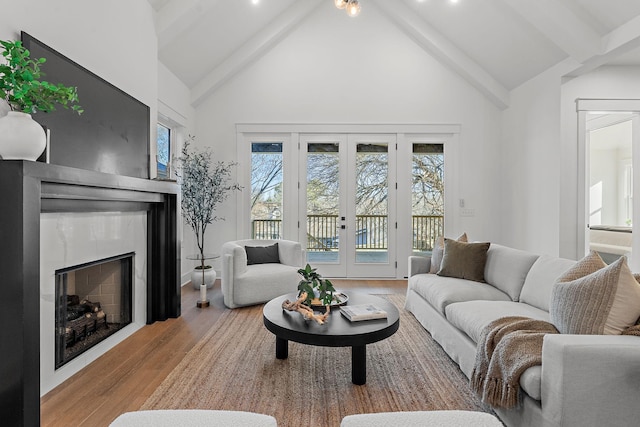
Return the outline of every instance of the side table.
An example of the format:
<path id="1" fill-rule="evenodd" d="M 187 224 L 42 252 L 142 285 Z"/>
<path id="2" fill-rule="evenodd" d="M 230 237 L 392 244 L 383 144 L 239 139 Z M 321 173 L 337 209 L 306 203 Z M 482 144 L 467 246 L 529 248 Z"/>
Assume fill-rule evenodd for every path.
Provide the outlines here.
<path id="1" fill-rule="evenodd" d="M 216 279 L 216 274 L 215 270 L 212 266 L 210 269 L 202 269 L 199 271 L 194 269 L 192 273 L 192 281 L 195 288 L 200 290 L 200 299 L 196 304 L 198 308 L 208 307 L 211 303 L 207 298 L 207 289 L 208 287 L 206 277 L 210 283 L 211 281 L 211 288 Z M 200 261 L 200 265 L 204 265 L 206 260 L 210 260 L 219 258 L 220 254 L 209 253 L 201 254 L 197 254 L 187 255 L 186 258 L 190 260 Z M 202 274 L 200 283 L 198 284 L 200 272 Z"/>

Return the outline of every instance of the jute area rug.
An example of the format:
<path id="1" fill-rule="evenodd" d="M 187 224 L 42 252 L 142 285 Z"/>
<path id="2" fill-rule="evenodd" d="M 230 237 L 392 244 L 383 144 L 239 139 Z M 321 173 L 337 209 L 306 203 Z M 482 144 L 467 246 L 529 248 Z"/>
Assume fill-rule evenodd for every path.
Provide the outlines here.
<path id="1" fill-rule="evenodd" d="M 351 384 L 351 349 L 311 346 L 290 342 L 288 360 L 275 359 L 275 336 L 263 326 L 261 306 L 229 310 L 185 357 L 140 409 L 219 409 L 248 411 L 273 415 L 280 426 L 338 426 L 343 416 L 360 413 L 420 410 L 464 410 L 487 411 L 470 389 L 467 379 L 455 364 L 414 318 L 412 314 L 403 309 L 404 295 L 385 295 L 401 310 L 400 329 L 390 338 L 367 346 L 367 385 L 359 386 Z"/>

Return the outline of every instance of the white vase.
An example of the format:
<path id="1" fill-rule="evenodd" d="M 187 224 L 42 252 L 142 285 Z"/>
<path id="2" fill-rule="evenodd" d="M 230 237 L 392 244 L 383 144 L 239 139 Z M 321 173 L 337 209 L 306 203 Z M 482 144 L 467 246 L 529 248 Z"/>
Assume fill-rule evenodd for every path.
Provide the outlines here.
<path id="1" fill-rule="evenodd" d="M 0 99 L 0 117 L 2 117 L 6 116 L 9 111 L 11 111 L 11 110 L 7 102 L 3 100 Z"/>
<path id="2" fill-rule="evenodd" d="M 215 269 L 210 266 L 205 266 L 204 275 L 204 282 L 208 289 L 212 288 L 216 279 L 217 275 Z M 203 274 L 202 269 L 194 268 L 191 274 L 191 281 L 195 290 L 199 290 L 203 280 Z"/>
<path id="3" fill-rule="evenodd" d="M 42 127 L 30 117 L 31 115 L 21 112 L 9 111 L 6 116 L 0 118 L 0 157 L 5 160 L 36 160 L 43 152 L 46 147 L 46 136 Z"/>

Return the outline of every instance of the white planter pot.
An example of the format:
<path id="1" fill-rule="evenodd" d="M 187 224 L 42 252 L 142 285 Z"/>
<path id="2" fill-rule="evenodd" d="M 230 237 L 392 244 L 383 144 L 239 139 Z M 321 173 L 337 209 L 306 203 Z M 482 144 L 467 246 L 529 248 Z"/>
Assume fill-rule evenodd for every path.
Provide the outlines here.
<path id="1" fill-rule="evenodd" d="M 46 147 L 46 136 L 42 127 L 30 117 L 31 115 L 21 112 L 9 111 L 6 116 L 0 118 L 0 157 L 5 160 L 36 160 L 43 152 Z"/>
<path id="2" fill-rule="evenodd" d="M 3 100 L 0 100 L 0 117 L 4 117 L 11 110 L 7 102 Z"/>
<path id="3" fill-rule="evenodd" d="M 208 289 L 212 288 L 217 276 L 215 269 L 210 266 L 204 269 L 204 282 Z M 201 269 L 194 268 L 191 274 L 191 281 L 195 290 L 199 290 L 203 280 L 203 274 Z"/>

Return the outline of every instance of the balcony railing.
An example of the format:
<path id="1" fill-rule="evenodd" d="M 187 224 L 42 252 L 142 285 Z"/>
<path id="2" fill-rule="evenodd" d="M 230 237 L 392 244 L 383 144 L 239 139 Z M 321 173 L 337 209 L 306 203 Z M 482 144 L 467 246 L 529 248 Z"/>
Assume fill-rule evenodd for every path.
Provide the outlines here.
<path id="1" fill-rule="evenodd" d="M 338 228 L 338 215 L 307 215 L 307 251 L 329 251 L 337 249 L 339 245 Z M 381 215 L 357 215 L 356 220 L 356 249 L 371 249 L 380 250 L 387 249 L 388 229 L 388 217 Z M 444 217 L 436 215 L 413 215 L 412 220 L 412 249 L 419 251 L 428 251 L 432 250 L 437 237 L 443 235 L 444 227 Z M 281 220 L 252 220 L 252 239 L 277 239 L 282 237 Z"/>
<path id="2" fill-rule="evenodd" d="M 282 238 L 281 227 L 282 220 L 252 220 L 252 239 L 278 239 Z"/>
<path id="3" fill-rule="evenodd" d="M 412 217 L 412 228 L 413 242 L 412 246 L 413 250 L 422 251 L 431 251 L 435 244 L 437 237 L 444 235 L 444 217 L 435 215 L 416 215 Z"/>

